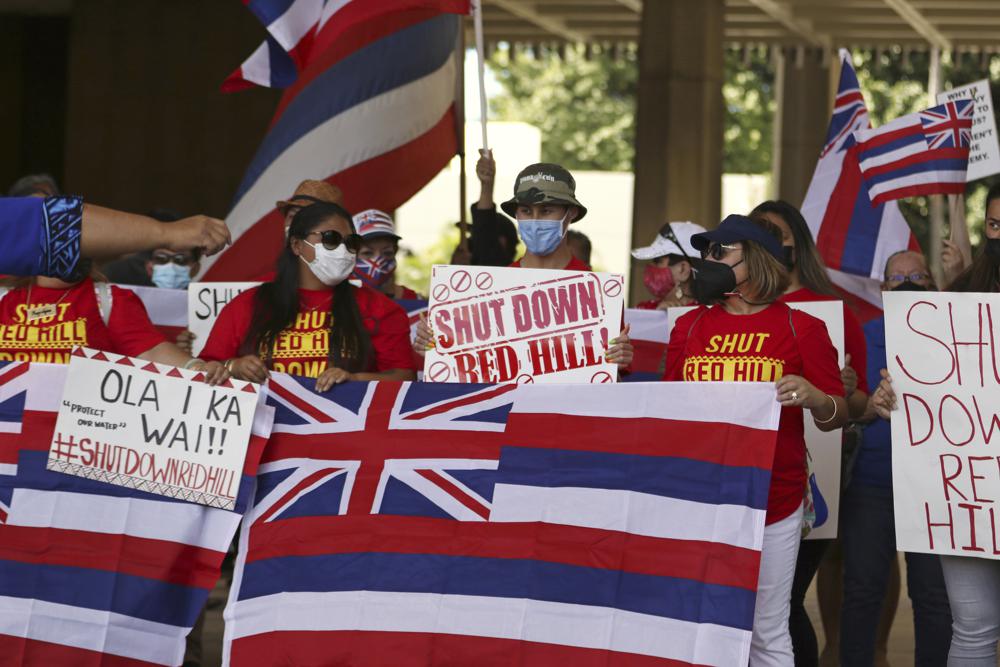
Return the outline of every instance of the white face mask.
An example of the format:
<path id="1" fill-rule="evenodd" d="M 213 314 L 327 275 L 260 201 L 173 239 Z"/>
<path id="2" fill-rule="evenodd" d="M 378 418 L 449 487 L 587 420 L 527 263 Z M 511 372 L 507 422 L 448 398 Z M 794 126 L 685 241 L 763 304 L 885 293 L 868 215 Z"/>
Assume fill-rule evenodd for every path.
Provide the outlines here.
<path id="1" fill-rule="evenodd" d="M 343 243 L 337 246 L 334 250 L 330 250 L 321 244 L 313 244 L 303 241 L 315 250 L 315 259 L 311 262 L 307 262 L 300 254 L 300 259 L 305 262 L 316 277 L 324 284 L 330 287 L 338 285 L 350 276 L 356 265 L 356 255 L 350 252 Z"/>

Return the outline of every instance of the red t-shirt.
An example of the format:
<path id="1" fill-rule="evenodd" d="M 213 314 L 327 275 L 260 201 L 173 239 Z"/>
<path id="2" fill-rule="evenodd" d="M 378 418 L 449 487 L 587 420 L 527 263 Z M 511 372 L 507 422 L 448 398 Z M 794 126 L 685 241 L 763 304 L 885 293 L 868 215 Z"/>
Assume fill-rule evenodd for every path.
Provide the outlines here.
<path id="1" fill-rule="evenodd" d="M 844 394 L 836 354 L 823 321 L 778 302 L 755 314 L 737 315 L 727 312 L 722 306 L 700 307 L 680 317 L 673 328 L 667 351 L 665 380 L 686 381 L 752 381 L 775 382 L 785 375 L 800 375 L 826 394 L 840 396 Z M 771 524 L 792 514 L 802 504 L 806 481 L 806 457 L 803 409 L 783 407 L 781 413 L 767 511 L 767 523 Z"/>
<path id="2" fill-rule="evenodd" d="M 636 304 L 635 308 L 639 309 L 656 310 L 661 300 L 655 299 L 651 299 L 649 300 L 643 301 Z"/>
<path id="3" fill-rule="evenodd" d="M 574 255 L 573 255 L 567 265 L 562 270 L 592 271 L 593 269 Z M 520 268 L 522 259 L 514 261 L 510 266 Z"/>
<path id="4" fill-rule="evenodd" d="M 333 290 L 312 290 L 300 289 L 300 313 L 294 325 L 282 332 L 273 345 L 270 366 L 272 370 L 316 379 L 327 367 L 329 349 L 330 313 L 333 296 Z M 365 327 L 371 337 L 372 357 L 367 370 L 379 372 L 394 369 L 415 369 L 409 338 L 410 331 L 407 315 L 399 305 L 380 293 L 367 287 L 357 288 L 352 286 Z M 202 359 L 222 361 L 239 356 L 239 351 L 251 323 L 257 287 L 240 294 L 221 311 L 201 354 Z"/>
<path id="5" fill-rule="evenodd" d="M 858 389 L 867 394 L 868 390 L 867 379 L 867 348 L 864 333 L 860 323 L 855 314 L 845 303 L 841 301 L 843 307 L 845 352 L 851 356 L 850 366 L 856 372 L 858 379 Z M 840 301 L 837 297 L 820 294 L 804 287 L 782 296 L 778 300 L 787 303 L 814 301 Z"/>
<path id="6" fill-rule="evenodd" d="M 89 277 L 69 289 L 32 286 L 30 292 L 32 308 L 56 303 L 54 315 L 26 323 L 28 288 L 17 288 L 4 295 L 0 301 L 0 360 L 31 361 L 49 363 L 68 363 L 72 348 L 80 346 L 131 356 L 139 356 L 166 340 L 151 322 L 141 300 L 131 291 L 110 285 L 111 308 L 107 326 L 101 316 L 94 282 Z"/>

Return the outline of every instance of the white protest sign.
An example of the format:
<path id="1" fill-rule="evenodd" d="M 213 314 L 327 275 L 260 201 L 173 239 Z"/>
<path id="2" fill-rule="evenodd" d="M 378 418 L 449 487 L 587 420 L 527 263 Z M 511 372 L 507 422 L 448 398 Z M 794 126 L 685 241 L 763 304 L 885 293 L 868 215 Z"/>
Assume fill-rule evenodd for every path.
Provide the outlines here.
<path id="1" fill-rule="evenodd" d="M 1000 143 L 998 139 L 992 98 L 988 79 L 984 79 L 937 94 L 938 104 L 964 99 L 972 99 L 974 103 L 973 119 L 971 131 L 971 141 L 967 172 L 967 182 L 973 181 L 1000 173 Z"/>
<path id="2" fill-rule="evenodd" d="M 201 381 L 203 374 L 103 352 L 77 348 L 71 357 L 47 465 L 48 469 L 223 509 L 234 508 L 261 387 L 234 379 L 214 388 Z"/>
<path id="3" fill-rule="evenodd" d="M 437 264 L 432 270 L 428 322 L 434 334 L 435 347 L 426 353 L 423 380 L 434 382 L 486 383 L 525 382 L 586 383 L 615 382 L 618 366 L 605 361 L 604 356 L 612 340 L 619 335 L 624 304 L 624 280 L 620 274 L 515 268 L 445 266 Z"/>
<path id="4" fill-rule="evenodd" d="M 222 309 L 239 294 L 262 284 L 258 282 L 202 282 L 190 284 L 187 291 L 188 317 L 188 328 L 196 337 L 193 342 L 192 350 L 193 356 L 198 356 L 203 348 L 218 316 Z"/>
<path id="5" fill-rule="evenodd" d="M 807 418 L 804 422 L 805 427 L 804 434 L 809 454 L 810 482 L 812 487 L 816 518 L 813 528 L 805 539 L 836 539 L 839 520 L 839 511 L 841 476 L 842 433 L 840 429 L 827 432 L 821 431 L 812 420 Z M 843 303 L 839 301 L 789 302 L 790 307 L 803 311 L 824 322 L 831 340 L 838 353 L 838 364 L 842 368 L 845 362 Z M 672 329 L 678 318 L 694 308 L 684 307 L 667 309 L 668 331 Z"/>
<path id="6" fill-rule="evenodd" d="M 897 549 L 904 551 L 1000 559 L 1000 538 L 997 534 L 1000 493 L 1000 364 L 997 352 L 1000 329 L 1000 295 L 975 293 L 887 292 L 884 296 L 887 361 L 899 407 L 892 415 L 892 465 Z"/>

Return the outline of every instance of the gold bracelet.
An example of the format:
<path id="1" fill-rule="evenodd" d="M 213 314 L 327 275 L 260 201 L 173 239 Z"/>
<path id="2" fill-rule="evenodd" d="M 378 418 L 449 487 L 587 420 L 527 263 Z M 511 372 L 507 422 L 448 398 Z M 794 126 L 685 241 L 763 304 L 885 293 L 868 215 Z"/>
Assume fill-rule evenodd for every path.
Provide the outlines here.
<path id="1" fill-rule="evenodd" d="M 818 420 L 814 415 L 813 417 L 815 424 L 825 424 L 830 422 L 836 418 L 838 411 L 838 407 L 835 399 L 831 395 L 827 394 L 825 395 L 830 399 L 834 406 L 834 411 L 832 415 L 828 419 L 822 420 Z"/>

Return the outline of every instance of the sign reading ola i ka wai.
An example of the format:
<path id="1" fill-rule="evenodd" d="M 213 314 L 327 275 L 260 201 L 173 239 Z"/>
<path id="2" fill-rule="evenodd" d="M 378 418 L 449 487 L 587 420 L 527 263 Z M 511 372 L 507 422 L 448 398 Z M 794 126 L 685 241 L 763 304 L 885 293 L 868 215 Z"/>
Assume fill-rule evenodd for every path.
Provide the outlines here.
<path id="1" fill-rule="evenodd" d="M 261 398 L 260 386 L 233 379 L 213 388 L 204 382 L 204 374 L 89 349 L 77 348 L 71 357 L 47 465 L 47 469 L 223 509 L 234 509 L 255 413 Z"/>
<path id="2" fill-rule="evenodd" d="M 891 418 L 893 482 L 897 545 L 901 551 L 1000 559 L 1000 359 L 1000 295 L 975 293 L 887 292 L 884 297 L 887 362 L 898 404 Z"/>
<path id="3" fill-rule="evenodd" d="M 424 381 L 436 382 L 481 383 L 533 382 L 602 383 L 617 381 L 617 366 L 606 361 L 605 354 L 610 344 L 620 333 L 624 303 L 624 280 L 620 274 L 515 268 L 450 266 L 433 266 L 427 321 L 433 333 L 434 346 L 425 356 Z"/>

